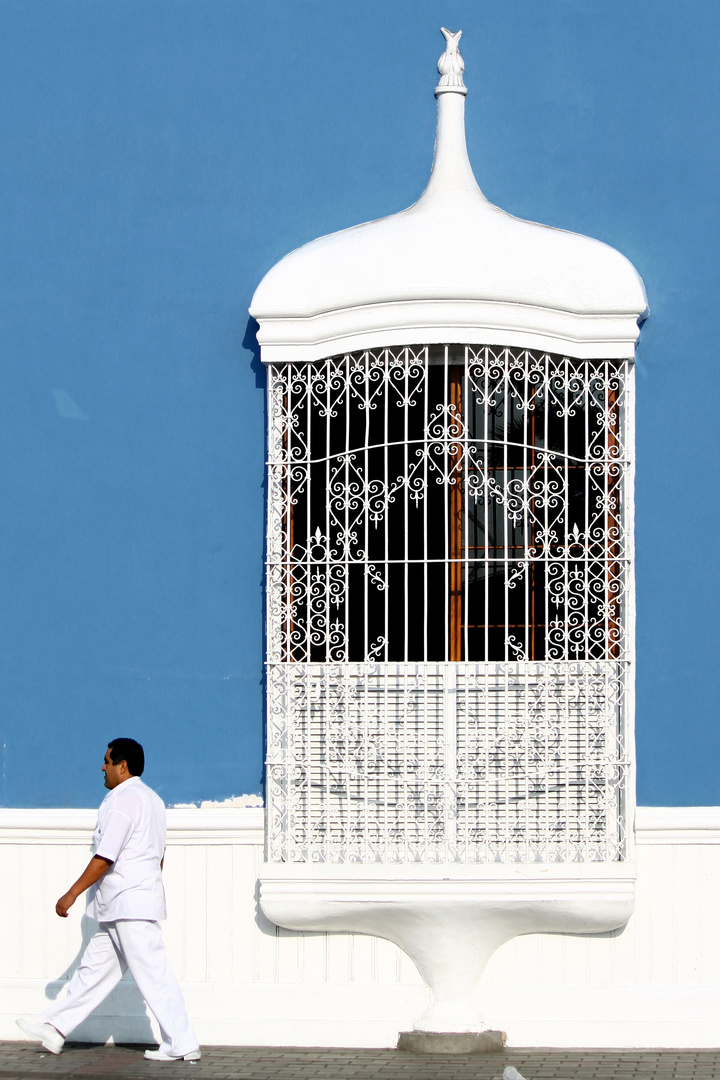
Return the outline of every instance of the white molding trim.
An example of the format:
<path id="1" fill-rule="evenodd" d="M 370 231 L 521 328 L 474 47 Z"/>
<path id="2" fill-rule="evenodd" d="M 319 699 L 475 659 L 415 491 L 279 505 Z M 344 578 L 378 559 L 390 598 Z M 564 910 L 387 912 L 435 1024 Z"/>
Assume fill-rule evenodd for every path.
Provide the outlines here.
<path id="1" fill-rule="evenodd" d="M 636 811 L 636 839 L 638 844 L 647 845 L 686 844 L 720 844 L 720 807 L 712 806 L 699 806 L 695 807 L 638 807 Z"/>
<path id="2" fill-rule="evenodd" d="M 264 819 L 265 811 L 263 807 L 224 807 L 196 809 L 167 809 L 168 843 L 199 844 L 232 844 L 262 846 L 264 842 Z M 45 844 L 52 843 L 89 844 L 97 819 L 97 809 L 9 809 L 0 809 L 0 843 Z"/>
<path id="3" fill-rule="evenodd" d="M 309 362 L 338 354 L 366 349 L 445 343 L 526 348 L 568 355 L 580 359 L 632 359 L 639 331 L 636 312 L 628 313 L 586 314 L 514 302 L 474 299 L 427 299 L 423 300 L 398 300 L 334 310 L 303 317 L 263 317 L 257 334 L 263 363 Z"/>

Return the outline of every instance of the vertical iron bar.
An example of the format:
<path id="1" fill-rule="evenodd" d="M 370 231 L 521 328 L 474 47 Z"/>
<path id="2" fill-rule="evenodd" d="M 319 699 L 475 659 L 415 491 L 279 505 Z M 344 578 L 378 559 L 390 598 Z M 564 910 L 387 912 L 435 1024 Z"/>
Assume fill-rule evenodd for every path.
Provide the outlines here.
<path id="1" fill-rule="evenodd" d="M 351 571 L 350 545 L 348 537 L 349 527 L 349 507 L 347 495 L 349 476 L 350 428 L 350 399 L 349 384 L 350 356 L 346 353 L 342 360 L 343 373 L 342 390 L 339 397 L 339 408 L 343 410 L 345 423 L 344 454 L 344 465 L 343 470 L 345 486 L 345 490 L 343 502 L 344 506 L 344 577 L 345 599 L 345 629 L 346 639 L 345 658 L 346 662 L 350 660 L 350 637 L 354 607 L 352 606 Z"/>
<path id="2" fill-rule="evenodd" d="M 428 541 L 428 504 L 429 500 L 428 479 L 428 464 L 429 442 L 428 424 L 429 420 L 430 368 L 430 348 L 426 346 L 424 352 L 424 380 L 421 393 L 423 416 L 422 441 L 422 490 L 423 522 L 423 593 L 422 597 L 423 611 L 423 661 L 428 662 L 428 613 L 429 607 L 428 584 L 428 560 L 429 556 Z"/>
<path id="3" fill-rule="evenodd" d="M 384 601 L 384 618 L 385 632 L 384 659 L 387 664 L 389 657 L 389 605 L 390 583 L 389 532 L 387 494 L 389 489 L 388 446 L 389 433 L 388 429 L 389 379 L 390 350 L 386 349 L 383 352 L 383 391 L 381 399 L 383 403 L 383 485 L 381 490 L 385 492 L 385 511 L 383 515 L 384 553 L 384 574 L 386 585 L 383 595 Z"/>
<path id="4" fill-rule="evenodd" d="M 369 597 L 369 516 L 364 506 L 361 511 L 361 527 L 363 531 L 363 560 L 364 604 L 364 639 L 363 656 L 368 657 L 370 648 Z M 369 476 L 370 403 L 369 394 L 369 389 L 371 366 L 371 355 L 369 351 L 363 354 L 364 366 L 364 378 L 362 387 L 364 395 L 364 409 L 365 429 L 363 443 L 363 474 L 366 484 Z"/>
<path id="5" fill-rule="evenodd" d="M 470 620 L 469 591 L 470 561 L 470 491 L 469 487 L 471 466 L 477 468 L 477 448 L 473 417 L 474 404 L 470 394 L 469 379 L 469 350 L 466 345 L 464 352 L 463 385 L 461 399 L 465 441 L 463 458 L 464 466 L 462 471 L 463 493 L 461 504 L 463 539 L 462 591 L 461 608 L 461 620 L 464 630 L 461 656 L 466 662 L 469 658 L 469 626 Z M 471 446 L 474 452 L 471 461 L 470 450 Z M 475 556 L 475 548 L 473 544 L 473 560 Z"/>
<path id="6" fill-rule="evenodd" d="M 490 506 L 490 486 L 489 482 L 491 478 L 489 458 L 490 448 L 489 364 L 490 349 L 486 346 L 479 353 L 479 358 L 482 358 L 483 396 L 483 450 L 484 490 L 482 502 L 483 510 L 483 555 L 484 567 L 483 590 L 483 619 L 484 641 L 483 659 L 486 663 L 490 660 L 489 649 L 489 596 L 491 517 Z"/>
<path id="7" fill-rule="evenodd" d="M 543 518 L 544 524 L 544 548 L 542 564 L 544 571 L 543 607 L 544 617 L 544 657 L 546 661 L 550 658 L 550 606 L 549 591 L 552 553 L 551 539 L 549 534 L 550 526 L 548 499 L 546 498 Z M 549 454 L 550 450 L 549 423 L 551 404 L 550 368 L 551 360 L 550 356 L 546 353 L 543 358 L 544 413 L 544 453 L 545 457 L 544 474 L 545 490 L 548 491 L 549 475 Z M 563 518 L 567 516 L 567 483 L 564 494 L 565 500 L 565 512 L 561 509 L 559 517 Z M 564 476 L 567 481 L 567 458 L 565 458 L 565 465 Z"/>
<path id="8" fill-rule="evenodd" d="M 445 482 L 443 486 L 443 523 L 444 527 L 443 542 L 444 560 L 443 564 L 444 580 L 444 650 L 443 659 L 446 663 L 450 658 L 449 634 L 450 612 L 449 593 L 450 589 L 449 574 L 449 561 L 450 555 L 449 532 L 450 501 L 449 492 L 449 418 L 448 414 L 449 400 L 448 373 L 448 347 L 444 346 L 443 378 L 443 411 L 440 431 L 444 430 L 444 441 L 440 444 L 442 468 Z"/>
<path id="9" fill-rule="evenodd" d="M 403 523 L 404 535 L 403 539 L 404 565 L 404 592 L 403 658 L 406 665 L 409 658 L 409 562 L 410 558 L 409 541 L 409 495 L 408 490 L 409 448 L 408 444 L 409 438 L 409 351 L 406 347 L 404 351 L 403 378 L 404 400 L 402 406 L 403 430 L 403 482 L 402 486 L 403 498 Z"/>
<path id="10" fill-rule="evenodd" d="M 308 364 L 305 374 L 306 390 L 305 395 L 308 427 L 306 449 L 308 468 L 306 503 L 307 510 L 305 528 L 305 556 L 306 570 L 305 579 L 306 601 L 305 652 L 306 662 L 310 661 L 312 634 L 312 551 L 311 542 L 312 484 L 313 477 L 312 472 L 313 457 L 312 452 L 313 427 L 312 416 L 312 379 L 314 370 L 314 364 Z"/>
<path id="11" fill-rule="evenodd" d="M 505 363 L 505 376 L 504 380 L 505 394 L 505 406 L 503 412 L 503 491 L 507 497 L 509 481 L 508 476 L 508 463 L 509 413 L 511 408 L 512 396 L 510 383 L 512 355 L 506 348 L 503 352 Z M 506 507 L 503 517 L 503 548 L 502 553 L 504 576 L 505 583 L 508 579 L 509 514 Z M 509 639 L 510 635 L 509 622 L 509 602 L 507 586 L 503 589 L 504 609 L 504 660 L 511 659 L 509 652 Z"/>
<path id="12" fill-rule="evenodd" d="M 526 404 L 523 418 L 524 436 L 523 443 L 524 461 L 523 468 L 524 514 L 525 518 L 522 541 L 522 549 L 526 559 L 526 571 L 524 575 L 525 601 L 525 630 L 526 642 L 523 656 L 527 661 L 535 660 L 536 610 L 536 562 L 530 559 L 530 551 L 534 547 L 535 529 L 535 503 L 533 487 L 537 457 L 535 448 L 536 436 L 536 408 L 530 376 L 530 366 L 532 354 L 524 349 L 524 392 Z M 513 553 L 518 550 L 514 546 Z"/>

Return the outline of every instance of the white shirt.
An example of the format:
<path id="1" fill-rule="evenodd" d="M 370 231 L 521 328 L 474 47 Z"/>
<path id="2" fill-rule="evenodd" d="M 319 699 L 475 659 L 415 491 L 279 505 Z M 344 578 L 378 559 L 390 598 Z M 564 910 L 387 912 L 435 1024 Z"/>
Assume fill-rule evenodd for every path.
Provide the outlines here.
<path id="1" fill-rule="evenodd" d="M 160 797 L 137 777 L 130 777 L 108 792 L 99 809 L 97 825 L 93 837 L 93 853 L 111 861 L 113 865 L 89 891 L 87 913 L 101 923 L 123 919 L 161 920 L 167 916 L 160 864 L 165 850 L 166 827 L 165 807 Z"/>

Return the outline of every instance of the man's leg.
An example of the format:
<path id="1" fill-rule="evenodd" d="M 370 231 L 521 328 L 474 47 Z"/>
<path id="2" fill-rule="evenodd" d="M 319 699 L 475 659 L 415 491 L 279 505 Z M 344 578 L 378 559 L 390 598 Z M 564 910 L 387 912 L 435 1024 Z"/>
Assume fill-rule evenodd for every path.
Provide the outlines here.
<path id="1" fill-rule="evenodd" d="M 42 1014 L 42 1020 L 52 1025 L 66 1038 L 107 996 L 118 983 L 127 969 L 127 965 L 118 951 L 105 926 L 101 924 L 98 930 L 89 941 L 78 966 L 70 981 L 66 996 L 50 1005 Z"/>
<path id="2" fill-rule="evenodd" d="M 161 1049 L 174 1057 L 181 1057 L 198 1049 L 198 1041 L 188 1017 L 179 985 L 168 963 L 159 923 L 142 920 L 121 920 L 108 925 L 108 929 L 125 960 L 143 997 L 159 1023 L 163 1041 Z"/>

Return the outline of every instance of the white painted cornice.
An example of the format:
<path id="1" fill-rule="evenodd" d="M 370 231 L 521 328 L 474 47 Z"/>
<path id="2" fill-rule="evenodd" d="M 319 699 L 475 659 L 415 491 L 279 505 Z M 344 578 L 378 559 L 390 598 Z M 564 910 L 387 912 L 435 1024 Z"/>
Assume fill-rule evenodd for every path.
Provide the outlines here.
<path id="1" fill-rule="evenodd" d="M 368 349 L 448 343 L 523 348 L 566 354 L 581 359 L 632 359 L 638 332 L 636 314 L 586 314 L 502 301 L 463 299 L 428 299 L 397 301 L 326 312 L 302 319 L 280 318 L 265 321 L 257 334 L 265 363 L 308 362 L 328 356 Z"/>
<path id="2" fill-rule="evenodd" d="M 224 808 L 167 809 L 168 843 L 180 842 L 188 844 L 241 844 L 262 845 L 264 838 L 264 807 L 259 807 Z M 63 843 L 70 844 L 89 844 L 97 819 L 97 809 L 11 809 L 0 809 L 0 843 L 43 844 Z"/>
<path id="3" fill-rule="evenodd" d="M 421 199 L 400 213 L 319 238 L 289 254 L 268 272 L 255 293 L 250 310 L 259 323 L 258 337 L 264 362 L 302 361 L 367 348 L 446 342 L 530 347 L 587 358 L 632 356 L 646 302 L 643 283 L 631 263 L 617 251 L 598 240 L 516 218 L 488 202 L 478 186 L 467 154 L 464 125 L 465 90 L 456 39 L 451 35 L 439 68 L 437 137 L 430 179 Z"/>
<path id="4" fill-rule="evenodd" d="M 720 845 L 720 807 L 710 806 L 699 807 L 637 807 L 636 812 L 636 840 L 638 845 Z"/>
<path id="5" fill-rule="evenodd" d="M 262 845 L 264 841 L 265 807 L 239 807 L 228 808 L 167 809 L 168 843 L 204 844 L 217 843 L 220 835 L 224 844 Z"/>

